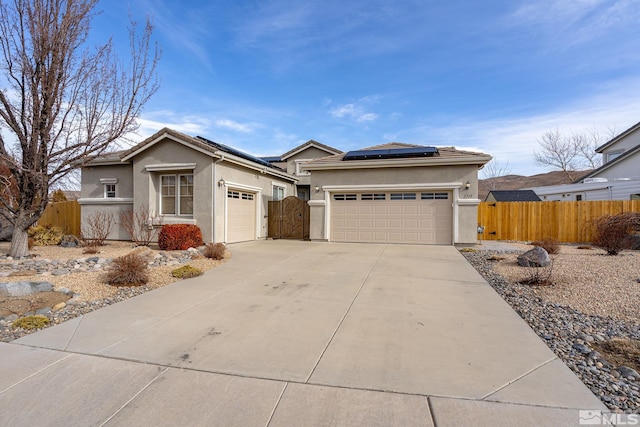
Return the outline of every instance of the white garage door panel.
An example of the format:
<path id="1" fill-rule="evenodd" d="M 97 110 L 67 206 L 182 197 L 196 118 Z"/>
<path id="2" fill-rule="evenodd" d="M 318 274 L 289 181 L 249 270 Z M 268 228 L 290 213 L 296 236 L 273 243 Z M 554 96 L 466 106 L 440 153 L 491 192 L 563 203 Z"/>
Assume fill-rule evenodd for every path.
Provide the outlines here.
<path id="1" fill-rule="evenodd" d="M 435 193 L 442 197 L 446 194 L 447 199 L 421 198 L 421 192 L 412 193 L 404 193 L 404 199 L 396 200 L 391 200 L 391 193 L 384 193 L 384 199 L 380 198 L 381 193 L 377 193 L 378 199 L 371 200 L 370 194 L 367 200 L 362 200 L 362 194 L 349 194 L 351 200 L 337 200 L 332 196 L 331 221 L 331 241 L 361 242 L 402 243 L 431 244 L 452 244 L 452 218 L 453 214 L 451 192 L 443 192 Z M 394 192 L 394 197 L 398 199 L 398 194 Z"/>
<path id="2" fill-rule="evenodd" d="M 227 197 L 227 243 L 255 240 L 256 236 L 256 199 L 255 194 L 239 191 L 229 190 Z"/>

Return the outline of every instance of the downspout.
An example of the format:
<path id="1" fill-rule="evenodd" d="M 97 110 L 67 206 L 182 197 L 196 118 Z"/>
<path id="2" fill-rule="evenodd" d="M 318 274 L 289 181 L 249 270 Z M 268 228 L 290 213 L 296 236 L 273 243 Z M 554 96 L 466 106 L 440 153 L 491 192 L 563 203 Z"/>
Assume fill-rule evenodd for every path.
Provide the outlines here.
<path id="1" fill-rule="evenodd" d="M 224 154 L 222 154 L 221 157 L 213 162 L 212 181 L 212 207 L 211 234 L 213 243 L 217 243 L 216 234 L 216 226 L 215 221 L 217 205 L 216 201 L 217 191 L 217 167 L 218 163 L 224 161 Z M 226 218 L 223 219 L 226 221 Z"/>

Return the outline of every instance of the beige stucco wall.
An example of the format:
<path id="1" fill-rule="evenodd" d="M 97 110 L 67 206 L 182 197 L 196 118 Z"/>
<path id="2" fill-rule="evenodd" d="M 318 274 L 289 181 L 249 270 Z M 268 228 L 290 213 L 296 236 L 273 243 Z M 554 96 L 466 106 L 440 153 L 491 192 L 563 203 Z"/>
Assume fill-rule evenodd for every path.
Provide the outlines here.
<path id="1" fill-rule="evenodd" d="M 204 242 L 225 242 L 225 205 L 227 189 L 236 188 L 260 194 L 257 200 L 258 210 L 258 238 L 265 238 L 267 234 L 267 225 L 268 201 L 272 199 L 274 184 L 285 189 L 285 196 L 295 195 L 295 187 L 291 179 L 274 176 L 261 170 L 234 163 L 228 158 L 220 159 L 216 156 L 201 152 L 171 140 L 164 140 L 153 145 L 137 155 L 126 165 L 96 166 L 83 169 L 82 174 L 82 219 L 98 210 L 112 212 L 117 219 L 119 212 L 131 209 L 147 208 L 152 213 L 157 229 L 161 224 L 176 223 L 188 223 L 195 224 L 202 230 Z M 194 175 L 194 214 L 189 216 L 169 215 L 159 216 L 160 176 L 170 174 L 190 174 Z M 99 178 L 118 178 L 118 199 L 105 201 L 103 188 Z M 117 225 L 109 239 L 127 240 L 131 238 Z M 146 169 L 151 165 L 163 165 L 160 171 Z M 172 164 L 185 164 L 190 166 L 166 168 Z M 218 184 L 222 178 L 226 183 L 223 187 Z M 122 196 L 125 200 L 119 200 Z"/>
<path id="2" fill-rule="evenodd" d="M 128 210 L 132 208 L 133 189 L 132 168 L 132 164 L 123 164 L 119 165 L 105 165 L 86 167 L 82 168 L 81 173 L 81 196 L 79 200 L 81 207 L 81 229 L 88 231 L 86 225 L 88 218 L 99 212 L 104 213 L 111 216 L 114 225 L 112 230 L 108 237 L 111 240 L 130 240 L 129 235 L 117 225 L 120 213 Z M 100 179 L 117 179 L 116 188 L 116 199 L 106 199 L 104 196 L 104 184 L 100 183 Z"/>
<path id="3" fill-rule="evenodd" d="M 170 140 L 165 140 L 150 147 L 140 154 L 133 158 L 133 176 L 135 200 L 134 209 L 138 209 L 140 206 L 147 207 L 157 219 L 157 223 L 191 223 L 196 225 L 200 228 L 205 242 L 212 241 L 213 210 L 211 202 L 213 167 L 213 157 Z M 160 217 L 159 208 L 160 176 L 170 174 L 190 174 L 194 175 L 194 205 L 194 216 L 167 215 Z M 172 164 L 177 163 L 195 163 L 195 169 L 174 169 L 158 171 L 146 171 L 147 165 Z"/>
<path id="4" fill-rule="evenodd" d="M 454 166 L 404 167 L 395 168 L 387 167 L 361 169 L 339 170 L 313 170 L 311 176 L 311 188 L 318 186 L 321 190 L 317 193 L 312 190 L 311 199 L 311 224 L 310 231 L 312 240 L 325 240 L 325 219 L 326 211 L 324 206 L 318 206 L 315 201 L 325 200 L 325 192 L 321 189 L 326 186 L 343 185 L 359 186 L 380 185 L 388 185 L 400 189 L 402 184 L 412 185 L 419 184 L 429 185 L 429 188 L 438 188 L 431 185 L 439 183 L 449 184 L 441 188 L 451 190 L 451 183 L 458 183 L 458 197 L 461 201 L 458 205 L 458 236 L 454 243 L 475 243 L 477 239 L 477 221 L 478 169 L 477 165 L 458 165 Z M 468 181 L 470 185 L 469 191 L 464 187 Z"/>
<path id="5" fill-rule="evenodd" d="M 116 191 L 116 198 L 129 198 L 133 197 L 133 189 L 132 168 L 132 164 L 123 164 L 121 165 L 111 165 L 84 167 L 81 171 L 81 198 L 104 198 L 104 185 L 100 183 L 100 179 L 108 179 L 117 178 Z"/>
<path id="6" fill-rule="evenodd" d="M 303 186 L 310 185 L 310 175 L 296 175 L 296 160 L 308 160 L 321 158 L 326 157 L 332 155 L 324 151 L 319 149 L 315 147 L 309 147 L 304 150 L 288 158 L 287 159 L 287 172 L 292 175 L 296 176 L 300 179 L 297 184 Z"/>
<path id="7" fill-rule="evenodd" d="M 228 189 L 234 189 L 245 190 L 249 192 L 260 193 L 257 200 L 258 216 L 259 220 L 258 229 L 258 239 L 265 239 L 267 235 L 268 217 L 268 201 L 272 200 L 273 196 L 273 185 L 285 188 L 285 192 L 284 197 L 295 195 L 295 191 L 294 184 L 283 179 L 257 170 L 252 170 L 242 166 L 225 161 L 216 164 L 216 170 L 215 168 L 216 184 L 222 179 L 225 183 L 225 187 L 218 187 L 215 196 L 215 203 L 217 204 L 215 222 L 216 226 L 215 231 L 215 242 L 224 242 L 225 237 L 225 213 L 224 206 Z"/>

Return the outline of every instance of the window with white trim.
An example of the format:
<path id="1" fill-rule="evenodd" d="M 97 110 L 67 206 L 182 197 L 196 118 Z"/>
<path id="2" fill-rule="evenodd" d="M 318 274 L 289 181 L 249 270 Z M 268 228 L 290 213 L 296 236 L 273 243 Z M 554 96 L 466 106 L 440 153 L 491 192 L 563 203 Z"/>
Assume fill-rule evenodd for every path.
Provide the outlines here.
<path id="1" fill-rule="evenodd" d="M 278 201 L 284 199 L 285 189 L 286 188 L 274 185 L 273 188 L 273 201 Z"/>
<path id="2" fill-rule="evenodd" d="M 104 197 L 107 198 L 116 198 L 116 184 L 105 184 L 104 187 Z"/>
<path id="3" fill-rule="evenodd" d="M 174 174 L 172 175 L 160 175 L 160 213 L 163 215 L 168 215 L 193 216 L 193 174 Z"/>

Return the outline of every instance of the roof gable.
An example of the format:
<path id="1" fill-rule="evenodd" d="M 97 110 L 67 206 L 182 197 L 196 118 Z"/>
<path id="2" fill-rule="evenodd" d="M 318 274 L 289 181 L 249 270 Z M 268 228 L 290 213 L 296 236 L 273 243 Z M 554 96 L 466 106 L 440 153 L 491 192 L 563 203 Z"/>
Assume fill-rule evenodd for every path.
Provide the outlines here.
<path id="1" fill-rule="evenodd" d="M 464 164 L 483 165 L 490 161 L 492 157 L 487 154 L 468 151 L 458 150 L 454 147 L 437 147 L 439 155 L 430 157 L 399 158 L 389 159 L 344 160 L 345 153 L 335 155 L 310 161 L 304 164 L 303 168 L 308 170 L 366 168 L 389 167 L 426 166 Z M 393 142 L 360 149 L 360 151 L 393 149 L 414 148 L 427 147 L 418 145 Z"/>
<path id="2" fill-rule="evenodd" d="M 596 177 L 602 172 L 608 169 L 613 166 L 621 163 L 630 158 L 636 154 L 640 152 L 640 145 L 623 153 L 619 156 L 612 160 L 604 164 L 590 173 L 580 179 L 583 181 L 587 178 L 591 178 Z M 640 161 L 638 165 L 640 167 Z"/>
<path id="3" fill-rule="evenodd" d="M 485 200 L 488 200 L 492 195 L 496 202 L 513 202 L 536 201 L 541 201 L 538 195 L 532 190 L 491 190 Z"/>
<path id="4" fill-rule="evenodd" d="M 342 151 L 329 146 L 318 142 L 314 140 L 309 140 L 303 144 L 296 147 L 280 156 L 280 160 L 284 161 L 288 158 L 300 153 L 312 147 L 325 152 L 329 155 L 334 155 L 343 153 Z"/>
<path id="5" fill-rule="evenodd" d="M 640 122 L 621 132 L 621 133 L 610 140 L 601 146 L 595 149 L 596 153 L 601 153 L 605 150 L 612 147 L 614 145 L 619 141 L 623 139 L 629 135 L 639 130 L 640 130 Z"/>
<path id="6" fill-rule="evenodd" d="M 214 142 L 202 137 L 194 137 L 166 128 L 162 129 L 131 148 L 123 152 L 120 157 L 121 162 L 125 162 L 129 161 L 155 145 L 163 141 L 169 140 L 200 152 L 211 157 L 220 159 L 256 170 L 258 170 L 294 181 L 297 179 L 282 169 L 264 160 L 226 145 Z"/>

